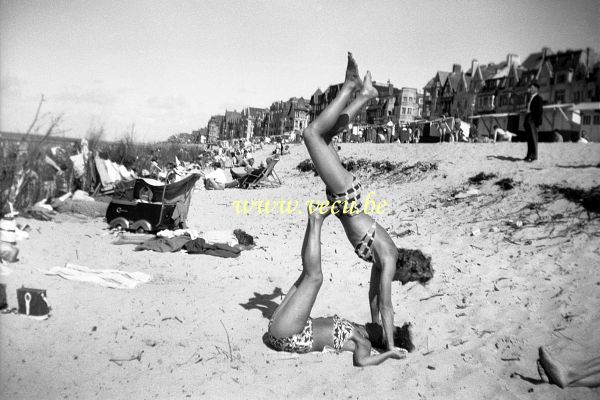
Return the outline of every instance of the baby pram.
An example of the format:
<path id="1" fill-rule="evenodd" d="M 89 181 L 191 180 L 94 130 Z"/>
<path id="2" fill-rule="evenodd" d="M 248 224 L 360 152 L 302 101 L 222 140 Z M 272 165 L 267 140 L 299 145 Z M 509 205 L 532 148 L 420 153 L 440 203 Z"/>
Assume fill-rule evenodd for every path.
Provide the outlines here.
<path id="1" fill-rule="evenodd" d="M 201 174 L 192 174 L 179 181 L 166 185 L 159 181 L 151 179 L 140 179 L 119 182 L 116 186 L 113 197 L 106 211 L 106 219 L 110 227 L 139 232 L 153 232 L 163 229 L 173 229 L 182 227 L 186 221 L 193 189 Z"/>

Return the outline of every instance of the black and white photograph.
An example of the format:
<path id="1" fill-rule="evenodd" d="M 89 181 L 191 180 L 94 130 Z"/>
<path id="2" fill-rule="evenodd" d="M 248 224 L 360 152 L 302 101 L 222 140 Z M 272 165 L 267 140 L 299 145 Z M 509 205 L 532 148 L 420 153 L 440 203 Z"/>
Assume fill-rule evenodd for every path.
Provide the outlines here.
<path id="1" fill-rule="evenodd" d="M 130 0 L 0 0 L 0 399 L 382 399 L 455 400 L 473 399 L 592 400 L 600 398 L 600 5 L 597 0 L 428 0 L 420 2 L 401 0 Z"/>

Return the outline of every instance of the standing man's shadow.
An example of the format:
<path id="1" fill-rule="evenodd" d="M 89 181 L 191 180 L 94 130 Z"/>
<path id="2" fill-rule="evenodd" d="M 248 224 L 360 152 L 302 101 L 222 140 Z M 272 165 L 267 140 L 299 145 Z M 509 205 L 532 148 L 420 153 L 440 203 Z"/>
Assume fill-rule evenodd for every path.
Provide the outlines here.
<path id="1" fill-rule="evenodd" d="M 260 310 L 264 318 L 269 319 L 273 314 L 279 304 L 273 301 L 275 298 L 280 297 L 280 298 L 284 295 L 280 287 L 276 287 L 271 294 L 261 294 L 254 291 L 254 297 L 250 298 L 247 303 L 240 303 L 241 306 L 247 310 L 256 309 Z"/>
<path id="2" fill-rule="evenodd" d="M 523 158 L 519 158 L 515 157 L 503 156 L 491 155 L 486 157 L 489 159 L 496 159 L 504 161 L 512 161 L 510 162 L 524 161 Z"/>

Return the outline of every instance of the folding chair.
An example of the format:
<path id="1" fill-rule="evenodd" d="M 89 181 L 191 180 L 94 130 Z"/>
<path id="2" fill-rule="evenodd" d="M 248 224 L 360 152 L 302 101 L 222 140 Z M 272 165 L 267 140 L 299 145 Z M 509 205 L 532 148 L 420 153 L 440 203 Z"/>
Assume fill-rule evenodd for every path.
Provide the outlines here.
<path id="1" fill-rule="evenodd" d="M 279 162 L 279 158 L 273 157 L 266 167 L 257 171 L 251 172 L 247 175 L 243 177 L 240 183 L 240 187 L 250 189 L 261 187 L 279 187 L 282 183 L 281 179 L 277 175 L 274 169 L 275 165 Z"/>

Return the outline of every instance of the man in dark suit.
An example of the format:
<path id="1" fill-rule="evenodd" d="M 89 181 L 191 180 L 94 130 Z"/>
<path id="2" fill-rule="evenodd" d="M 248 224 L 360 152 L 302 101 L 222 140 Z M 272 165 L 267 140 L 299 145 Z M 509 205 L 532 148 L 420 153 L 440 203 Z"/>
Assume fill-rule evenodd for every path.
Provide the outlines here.
<path id="1" fill-rule="evenodd" d="M 527 162 L 531 162 L 537 160 L 538 134 L 537 128 L 542 124 L 543 110 L 543 99 L 538 95 L 539 85 L 537 81 L 533 80 L 530 84 L 528 90 L 530 96 L 528 104 L 527 113 L 525 117 L 524 126 L 527 137 L 527 141 L 528 149 L 526 158 L 524 160 Z"/>

